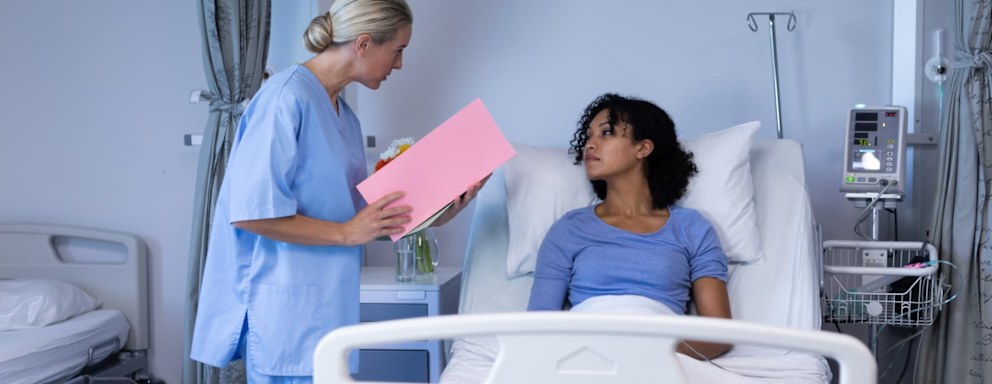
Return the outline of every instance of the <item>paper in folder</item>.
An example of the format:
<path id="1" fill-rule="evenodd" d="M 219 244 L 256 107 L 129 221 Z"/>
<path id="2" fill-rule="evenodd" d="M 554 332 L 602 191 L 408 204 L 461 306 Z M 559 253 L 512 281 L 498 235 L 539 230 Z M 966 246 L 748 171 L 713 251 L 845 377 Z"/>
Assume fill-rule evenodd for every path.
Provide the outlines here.
<path id="1" fill-rule="evenodd" d="M 411 222 L 406 225 L 402 233 L 389 236 L 394 242 L 406 235 L 429 225 L 459 196 L 470 186 L 482 179 L 515 155 L 515 151 L 503 135 L 480 99 L 476 99 L 436 128 L 400 155 L 358 185 L 357 190 L 369 204 L 392 192 L 404 190 L 405 196 L 390 205 L 408 205 L 412 207 Z"/>

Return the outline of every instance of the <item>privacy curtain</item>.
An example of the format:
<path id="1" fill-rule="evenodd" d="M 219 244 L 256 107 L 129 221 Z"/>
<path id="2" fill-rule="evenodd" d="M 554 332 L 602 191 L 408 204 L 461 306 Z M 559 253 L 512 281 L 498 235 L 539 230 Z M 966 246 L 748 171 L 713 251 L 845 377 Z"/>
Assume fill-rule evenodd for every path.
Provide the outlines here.
<path id="1" fill-rule="evenodd" d="M 195 197 L 187 276 L 184 333 L 184 349 L 183 384 L 244 382 L 243 365 L 219 370 L 189 359 L 194 322 L 198 308 L 198 300 L 214 206 L 226 165 L 232 137 L 243 111 L 244 105 L 260 87 L 267 57 L 270 28 L 271 0 L 197 0 L 201 28 L 204 66 L 209 89 L 210 110 L 200 152 L 196 180 Z"/>
<path id="2" fill-rule="evenodd" d="M 992 76 L 992 0 L 968 0 L 967 9 L 964 0 L 954 2 L 955 34 L 953 62 L 949 80 L 945 85 L 948 97 L 947 110 L 941 124 L 938 187 L 935 206 L 932 238 L 940 253 L 940 258 L 956 265 L 957 269 L 943 265 L 940 270 L 956 297 L 945 306 L 932 327 L 921 340 L 920 355 L 917 361 L 916 383 L 992 383 L 992 310 L 992 278 L 992 243 L 989 208 L 992 179 L 992 105 L 990 87 Z"/>

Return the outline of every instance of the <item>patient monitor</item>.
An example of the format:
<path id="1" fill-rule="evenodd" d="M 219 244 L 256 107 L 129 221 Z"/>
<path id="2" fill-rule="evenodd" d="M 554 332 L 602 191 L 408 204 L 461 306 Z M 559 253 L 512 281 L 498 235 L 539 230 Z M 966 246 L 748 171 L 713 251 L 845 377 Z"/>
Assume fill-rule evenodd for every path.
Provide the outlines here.
<path id="1" fill-rule="evenodd" d="M 844 161 L 844 171 L 840 192 L 874 194 L 878 193 L 900 195 L 904 192 L 907 117 L 907 108 L 900 106 L 860 106 L 850 110 L 847 121 Z"/>

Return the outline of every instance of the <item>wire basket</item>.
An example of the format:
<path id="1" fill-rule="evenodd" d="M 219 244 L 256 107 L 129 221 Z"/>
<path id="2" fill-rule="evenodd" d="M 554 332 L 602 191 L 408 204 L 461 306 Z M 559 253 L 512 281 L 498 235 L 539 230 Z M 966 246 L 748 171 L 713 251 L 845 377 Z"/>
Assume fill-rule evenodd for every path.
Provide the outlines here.
<path id="1" fill-rule="evenodd" d="M 824 322 L 863 323 L 909 326 L 926 326 L 932 324 L 943 301 L 943 285 L 938 276 L 937 252 L 933 245 L 919 242 L 824 241 L 824 249 L 822 290 L 824 295 Z"/>

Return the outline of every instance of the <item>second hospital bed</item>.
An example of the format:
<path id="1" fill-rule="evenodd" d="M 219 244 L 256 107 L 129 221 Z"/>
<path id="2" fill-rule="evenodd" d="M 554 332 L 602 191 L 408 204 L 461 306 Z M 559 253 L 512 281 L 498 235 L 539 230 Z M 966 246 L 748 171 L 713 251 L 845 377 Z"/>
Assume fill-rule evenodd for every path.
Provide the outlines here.
<path id="1" fill-rule="evenodd" d="M 145 242 L 137 236 L 107 230 L 59 225 L 0 223 L 0 282 L 25 282 L 17 287 L 28 287 L 31 294 L 28 299 L 18 300 L 25 292 L 0 292 L 2 299 L 31 304 L 33 313 L 82 312 L 67 319 L 38 327 L 0 331 L 0 382 L 12 384 L 49 383 L 123 383 L 138 379 L 149 379 L 147 368 L 147 351 L 149 347 L 147 252 Z M 57 293 L 70 295 L 74 290 L 47 290 L 53 285 L 48 280 L 60 282 L 59 287 L 77 287 L 102 303 L 94 310 L 75 308 L 82 299 L 76 295 L 71 298 L 52 296 Z M 20 317 L 20 311 L 2 314 Z"/>
<path id="2" fill-rule="evenodd" d="M 820 245 L 805 185 L 802 146 L 791 140 L 755 141 L 749 152 L 755 211 L 763 259 L 749 263 L 731 263 L 728 284 L 734 321 L 688 316 L 627 316 L 599 313 L 525 313 L 533 274 L 510 277 L 507 271 L 510 225 L 520 225 L 509 220 L 507 187 L 503 169 L 496 171 L 479 195 L 463 269 L 459 315 L 391 321 L 342 328 L 328 334 L 315 350 L 315 383 L 350 382 L 344 355 L 360 346 L 426 338 L 453 338 L 449 360 L 441 382 L 460 383 L 560 382 L 565 383 L 639 382 L 828 383 L 832 374 L 822 355 L 838 361 L 840 383 L 874 383 L 876 363 L 865 346 L 852 337 L 820 331 Z M 678 339 L 735 343 L 731 351 L 707 364 L 672 353 Z"/>

